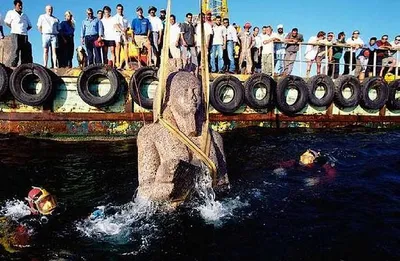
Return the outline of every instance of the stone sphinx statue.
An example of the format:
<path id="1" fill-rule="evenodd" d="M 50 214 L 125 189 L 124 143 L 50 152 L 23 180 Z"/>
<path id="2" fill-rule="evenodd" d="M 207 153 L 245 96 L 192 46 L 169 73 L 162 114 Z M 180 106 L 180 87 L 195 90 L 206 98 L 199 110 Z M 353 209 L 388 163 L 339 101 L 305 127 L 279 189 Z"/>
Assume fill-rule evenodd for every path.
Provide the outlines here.
<path id="1" fill-rule="evenodd" d="M 143 126 L 139 132 L 137 139 L 138 151 L 138 166 L 139 184 L 137 197 L 144 198 L 154 201 L 171 201 L 175 200 L 173 193 L 176 188 L 181 185 L 175 182 L 177 173 L 182 163 L 196 166 L 200 166 L 201 162 L 192 151 L 167 129 L 161 123 L 157 122 Z M 163 118 L 181 131 L 188 137 L 198 146 L 200 146 L 203 123 L 205 122 L 205 115 L 201 92 L 201 85 L 199 79 L 189 72 L 180 71 L 169 75 L 167 82 L 165 99 L 162 106 Z M 217 167 L 217 171 L 216 182 L 214 188 L 221 189 L 229 186 L 222 138 L 220 134 L 210 129 L 211 143 L 209 157 Z M 185 174 L 183 178 L 191 179 L 193 173 Z"/>

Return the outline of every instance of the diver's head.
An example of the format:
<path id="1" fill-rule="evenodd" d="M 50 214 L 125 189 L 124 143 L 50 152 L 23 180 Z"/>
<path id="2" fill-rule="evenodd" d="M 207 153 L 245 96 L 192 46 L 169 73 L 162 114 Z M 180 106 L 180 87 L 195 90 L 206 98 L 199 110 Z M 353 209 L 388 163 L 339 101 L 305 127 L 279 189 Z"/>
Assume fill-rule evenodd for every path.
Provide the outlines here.
<path id="1" fill-rule="evenodd" d="M 32 187 L 28 194 L 27 200 L 32 214 L 37 215 L 41 214 L 42 215 L 51 215 L 54 210 L 56 209 L 57 205 L 57 203 L 55 197 L 49 193 L 49 192 L 42 188 L 36 187 Z"/>
<path id="2" fill-rule="evenodd" d="M 303 153 L 300 157 L 300 164 L 307 166 L 312 164 L 317 161 L 318 157 L 320 157 L 320 153 L 310 149 L 309 149 Z"/>

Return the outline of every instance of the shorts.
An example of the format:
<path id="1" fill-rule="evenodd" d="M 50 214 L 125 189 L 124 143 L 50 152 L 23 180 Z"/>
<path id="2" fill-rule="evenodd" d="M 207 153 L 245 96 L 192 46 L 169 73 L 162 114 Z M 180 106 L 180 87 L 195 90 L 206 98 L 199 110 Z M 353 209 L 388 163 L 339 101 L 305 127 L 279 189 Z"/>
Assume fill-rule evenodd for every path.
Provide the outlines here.
<path id="1" fill-rule="evenodd" d="M 382 65 L 383 67 L 392 66 L 392 63 L 396 60 L 392 57 L 387 57 L 382 60 Z"/>
<path id="2" fill-rule="evenodd" d="M 49 48 L 51 45 L 53 48 L 57 48 L 58 46 L 58 39 L 57 35 L 53 34 L 42 34 L 42 44 L 43 48 Z"/>
<path id="3" fill-rule="evenodd" d="M 120 34 L 121 35 L 117 35 L 115 42 L 120 44 L 123 45 L 127 45 L 128 43 L 128 39 L 127 41 L 126 35 Z"/>
<path id="4" fill-rule="evenodd" d="M 111 47 L 115 47 L 116 45 L 115 41 L 113 40 L 103 40 L 104 44 L 104 46 Z"/>
<path id="5" fill-rule="evenodd" d="M 176 45 L 170 45 L 170 51 L 172 58 L 176 59 L 180 59 L 181 57 L 181 50 L 180 48 L 175 46 Z"/>
<path id="6" fill-rule="evenodd" d="M 134 39 L 139 49 L 143 49 L 143 47 L 146 47 L 148 43 L 148 37 L 145 35 L 136 35 L 135 34 Z"/>

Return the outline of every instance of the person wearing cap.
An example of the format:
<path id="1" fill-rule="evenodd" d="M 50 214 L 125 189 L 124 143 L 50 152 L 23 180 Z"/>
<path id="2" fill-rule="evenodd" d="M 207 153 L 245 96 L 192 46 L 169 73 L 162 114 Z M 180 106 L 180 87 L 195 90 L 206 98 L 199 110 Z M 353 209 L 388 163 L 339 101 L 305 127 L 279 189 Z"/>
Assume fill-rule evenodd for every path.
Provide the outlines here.
<path id="1" fill-rule="evenodd" d="M 253 65 L 252 61 L 251 50 L 254 46 L 255 44 L 255 40 L 250 30 L 252 26 L 248 21 L 244 26 L 244 30 L 242 31 L 238 34 L 240 49 L 239 61 L 238 65 L 240 73 L 245 74 L 251 74 L 252 72 Z M 244 68 L 243 65 L 245 61 L 246 66 Z"/>
<path id="2" fill-rule="evenodd" d="M 299 43 L 304 42 L 303 35 L 298 33 L 298 29 L 297 28 L 293 28 L 291 32 L 286 36 L 285 40 L 286 44 L 285 53 L 285 60 L 284 62 L 285 66 L 283 75 L 290 75 L 292 72 L 295 60 L 296 60 L 297 53 L 299 50 Z"/>
<path id="3" fill-rule="evenodd" d="M 98 42 L 102 40 L 103 32 L 104 31 L 103 26 L 100 20 L 96 17 L 94 17 L 92 8 L 86 9 L 87 17 L 82 23 L 81 32 L 81 41 L 86 47 L 88 55 L 88 65 L 95 63 L 101 63 L 102 61 L 100 50 L 100 47 L 96 46 L 95 43 L 97 40 Z"/>
<path id="4" fill-rule="evenodd" d="M 394 52 L 391 52 L 392 46 L 389 41 L 388 42 L 389 36 L 387 35 L 383 35 L 380 40 L 376 41 L 375 47 L 377 55 L 376 60 L 376 73 L 381 77 L 385 77 L 386 74 L 391 72 L 394 68 L 396 64 L 396 61 L 393 56 Z M 375 40 L 377 40 L 376 37 Z"/>
<path id="5" fill-rule="evenodd" d="M 37 25 L 39 31 L 42 35 L 43 53 L 43 66 L 47 68 L 48 62 L 49 47 L 51 51 L 53 65 L 56 69 L 58 67 L 57 62 L 57 53 L 56 51 L 58 47 L 58 37 L 60 24 L 59 19 L 53 16 L 53 8 L 50 4 L 45 7 L 45 13 L 39 16 Z"/>
<path id="6" fill-rule="evenodd" d="M 217 57 L 218 61 L 218 71 L 219 73 L 223 73 L 224 64 L 223 53 L 223 52 L 226 48 L 226 40 L 227 32 L 226 27 L 221 24 L 221 16 L 217 16 L 215 20 L 215 24 L 213 28 L 213 35 L 211 51 L 210 58 L 211 69 L 213 73 L 216 73 L 217 71 L 215 60 Z"/>
<path id="7" fill-rule="evenodd" d="M 278 37 L 273 31 L 272 27 L 270 25 L 266 26 L 263 26 L 263 32 L 261 36 L 262 42 L 262 59 L 261 64 L 262 72 L 267 75 L 272 76 L 273 70 L 274 46 L 274 42 L 277 41 L 281 41 Z"/>
<path id="8" fill-rule="evenodd" d="M 189 71 L 197 73 L 198 67 L 198 60 L 196 47 L 195 38 L 196 30 L 193 23 L 193 13 L 187 13 L 185 22 L 181 24 L 181 42 L 182 46 L 181 49 L 182 53 L 183 66 Z"/>
<path id="9" fill-rule="evenodd" d="M 149 15 L 148 18 L 149 22 L 150 20 L 151 28 L 150 41 L 151 45 L 152 55 L 152 59 L 153 65 L 158 66 L 160 55 L 160 51 L 159 47 L 161 43 L 163 28 L 163 24 L 160 18 L 156 16 L 157 8 L 153 6 L 150 6 L 148 10 Z"/>
<path id="10" fill-rule="evenodd" d="M 364 41 L 359 37 L 360 31 L 357 30 L 353 31 L 352 36 L 346 40 L 346 44 L 350 46 L 352 48 L 347 48 L 346 52 L 344 54 L 344 60 L 345 62 L 343 75 L 347 75 L 356 68 L 355 75 L 357 77 L 358 77 L 361 70 L 361 64 L 359 59 L 356 59 L 356 53 L 360 51 L 359 49 L 361 49 L 364 45 Z M 350 71 L 350 63 L 352 63 L 352 67 Z"/>
<path id="11" fill-rule="evenodd" d="M 235 64 L 234 55 L 234 47 L 238 42 L 238 35 L 236 29 L 231 25 L 230 25 L 228 17 L 223 19 L 223 24 L 226 28 L 227 32 L 226 45 L 226 53 L 228 58 L 229 66 L 227 65 L 229 73 L 235 73 L 235 68 L 236 68 Z"/>
<path id="12" fill-rule="evenodd" d="M 286 33 L 284 33 L 284 28 L 282 24 L 277 25 L 277 31 L 276 36 L 279 40 L 274 43 L 274 55 L 275 53 L 274 60 L 275 72 L 275 76 L 281 76 L 284 70 L 284 66 L 285 46 L 286 48 L 284 41 L 285 41 Z"/>
<path id="13" fill-rule="evenodd" d="M 120 4 L 119 3 L 116 7 L 116 13 L 113 18 L 115 23 L 114 27 L 116 31 L 116 40 L 115 38 L 116 45 L 115 52 L 116 58 L 115 65 L 118 66 L 118 70 L 123 68 L 122 66 L 123 62 L 121 60 L 121 51 L 122 53 L 123 51 L 126 62 L 125 60 L 125 69 L 129 69 L 129 52 L 128 48 L 129 40 L 128 42 L 127 32 L 129 28 L 129 24 L 128 20 L 124 15 L 124 7 Z"/>
<path id="14" fill-rule="evenodd" d="M 251 50 L 251 53 L 253 65 L 252 72 L 258 73 L 261 72 L 261 53 L 262 41 L 261 37 L 259 33 L 259 27 L 254 27 L 253 32 L 252 34 L 254 39 L 255 43 Z"/>
<path id="15" fill-rule="evenodd" d="M 138 62 L 138 66 L 141 67 L 141 61 L 140 57 L 143 52 L 145 47 L 148 51 L 148 58 L 150 53 L 151 48 L 149 39 L 151 31 L 151 25 L 149 20 L 143 16 L 143 10 L 140 6 L 136 8 L 137 18 L 133 19 L 132 22 L 131 26 L 132 30 L 132 43 L 136 46 L 138 47 L 139 51 L 137 52 L 138 56 L 136 58 Z M 146 60 L 149 62 L 149 59 Z"/>
<path id="16" fill-rule="evenodd" d="M 166 18 L 166 11 L 165 9 L 161 9 L 160 12 L 160 17 L 159 17 L 163 24 L 163 28 L 165 28 Z"/>
<path id="17" fill-rule="evenodd" d="M 212 12 L 213 11 L 209 10 L 206 12 L 206 16 L 205 20 L 206 18 L 206 23 L 207 23 L 213 27 L 214 25 L 214 23 L 212 17 Z"/>

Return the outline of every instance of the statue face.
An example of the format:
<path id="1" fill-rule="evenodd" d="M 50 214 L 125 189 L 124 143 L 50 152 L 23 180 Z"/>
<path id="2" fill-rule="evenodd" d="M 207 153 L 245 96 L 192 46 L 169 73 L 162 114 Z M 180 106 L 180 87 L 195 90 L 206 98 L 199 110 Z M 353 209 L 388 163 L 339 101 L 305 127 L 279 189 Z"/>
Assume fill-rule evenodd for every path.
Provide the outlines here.
<path id="1" fill-rule="evenodd" d="M 174 77 L 171 83 L 171 89 L 170 106 L 174 108 L 175 111 L 184 114 L 195 114 L 199 108 L 202 101 L 201 98 L 201 88 L 199 80 L 192 74 L 187 72 L 178 72 Z"/>

